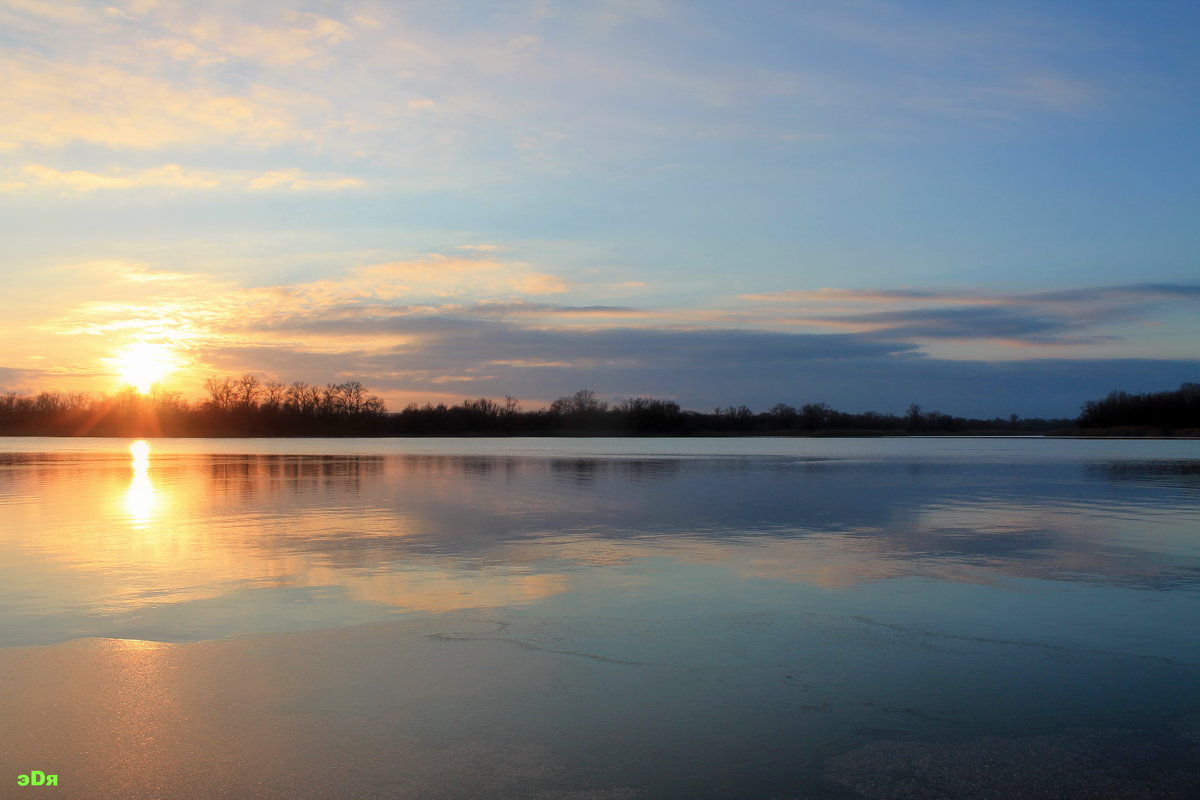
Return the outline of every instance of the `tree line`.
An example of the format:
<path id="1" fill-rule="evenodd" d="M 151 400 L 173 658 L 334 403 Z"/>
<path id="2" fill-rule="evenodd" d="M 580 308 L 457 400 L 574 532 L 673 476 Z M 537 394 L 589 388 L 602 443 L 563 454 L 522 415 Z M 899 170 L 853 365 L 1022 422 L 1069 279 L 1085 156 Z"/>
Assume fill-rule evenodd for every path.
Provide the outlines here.
<path id="1" fill-rule="evenodd" d="M 398 412 L 389 412 L 382 400 L 357 381 L 319 385 L 299 381 L 287 384 L 247 374 L 238 378 L 213 376 L 205 380 L 206 400 L 188 403 L 179 393 L 158 391 L 143 396 L 130 387 L 111 395 L 46 392 L 31 396 L 12 393 L 0 397 L 0 435 L 169 436 L 388 436 L 523 435 L 534 436 L 873 435 L 937 433 L 1019 433 L 1071 428 L 1084 420 L 1007 417 L 986 419 L 957 417 L 911 404 L 903 415 L 842 412 L 824 403 L 779 404 L 758 413 L 743 405 L 717 408 L 708 413 L 684 409 L 675 401 L 644 397 L 630 398 L 613 404 L 600 400 L 592 390 L 582 389 L 538 409 L 525 410 L 511 394 L 500 401 L 482 397 L 455 404 L 410 404 Z"/>
<path id="2" fill-rule="evenodd" d="M 156 390 L 145 396 L 129 386 L 110 396 L 79 393 L 43 392 L 34 396 L 11 394 L 0 396 L 0 434 L 17 435 L 152 436 L 308 436 L 381 435 L 379 423 L 386 418 L 386 406 L 380 397 L 370 394 L 360 381 L 321 385 L 298 382 L 286 385 L 247 374 L 238 379 L 209 377 L 204 384 L 208 399 L 198 402 L 187 402 L 180 393 Z"/>
<path id="3" fill-rule="evenodd" d="M 1147 427 L 1175 431 L 1200 429 L 1200 383 L 1182 383 L 1177 390 L 1149 393 L 1111 392 L 1104 399 L 1085 402 L 1078 423 L 1083 428 Z"/>
<path id="4" fill-rule="evenodd" d="M 461 432 L 498 435 L 612 435 L 635 436 L 658 435 L 685 436 L 724 435 L 900 435 L 917 432 L 936 433 L 1041 431 L 1072 426 L 1072 419 L 1023 419 L 1013 415 L 1007 418 L 980 419 L 956 417 L 935 411 L 927 412 L 913 404 L 903 416 L 875 412 L 851 413 L 836 410 L 823 402 L 797 406 L 781 403 L 764 412 L 755 412 L 745 405 L 720 407 L 708 413 L 683 409 L 675 401 L 644 397 L 626 399 L 612 405 L 597 398 L 594 391 L 585 389 L 553 401 L 547 408 L 522 412 L 514 398 L 507 396 L 503 404 L 484 399 L 468 401 L 456 406 L 411 404 L 393 417 L 397 435 L 434 435 Z"/>

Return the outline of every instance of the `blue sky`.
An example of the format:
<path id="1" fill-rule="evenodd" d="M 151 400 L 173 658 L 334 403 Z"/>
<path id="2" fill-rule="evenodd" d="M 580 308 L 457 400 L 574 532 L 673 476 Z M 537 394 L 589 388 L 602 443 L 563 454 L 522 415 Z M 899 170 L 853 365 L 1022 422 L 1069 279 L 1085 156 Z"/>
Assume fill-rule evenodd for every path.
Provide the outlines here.
<path id="1" fill-rule="evenodd" d="M 0 248 L 5 291 L 0 298 L 0 389 L 110 391 L 120 386 L 122 358 L 157 347 L 172 368 L 163 385 L 196 397 L 205 374 L 250 372 L 278 380 L 362 380 L 391 404 L 513 394 L 533 406 L 588 386 L 604 397 L 671 396 L 687 407 L 824 402 L 849 410 L 900 411 L 911 402 L 961 415 L 1074 415 L 1080 402 L 1118 388 L 1155 391 L 1200 378 L 1200 178 L 1198 8 L 1191 3 L 690 2 L 611 0 L 500 2 L 57 2 L 0 0 Z"/>

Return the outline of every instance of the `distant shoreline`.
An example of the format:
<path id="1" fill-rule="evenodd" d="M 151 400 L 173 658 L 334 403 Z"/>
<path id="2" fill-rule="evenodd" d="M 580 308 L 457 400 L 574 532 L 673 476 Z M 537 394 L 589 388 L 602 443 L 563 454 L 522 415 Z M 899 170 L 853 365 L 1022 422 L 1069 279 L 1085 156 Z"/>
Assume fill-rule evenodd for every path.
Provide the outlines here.
<path id="1" fill-rule="evenodd" d="M 240 379 L 210 377 L 205 384 L 211 399 L 195 404 L 172 392 L 139 393 L 130 387 L 114 396 L 65 395 L 46 391 L 35 396 L 0 394 L 0 435 L 215 438 L 480 437 L 780 437 L 849 438 L 904 436 L 1038 436 L 1056 438 L 1195 438 L 1200 436 L 1200 383 L 1183 383 L 1178 390 L 1145 394 L 1114 391 L 1102 400 L 1085 402 L 1079 418 L 959 417 L 911 404 L 903 414 L 839 411 L 824 403 L 806 403 L 798 408 L 783 402 L 757 413 L 745 405 L 720 407 L 707 412 L 684 409 L 676 401 L 645 397 L 627 398 L 614 405 L 598 398 L 593 390 L 582 389 L 543 408 L 524 410 L 517 398 L 507 394 L 502 402 L 482 397 L 452 405 L 412 405 L 390 413 L 382 400 L 357 381 L 319 386 L 298 382 L 288 385 L 247 374 Z"/>
<path id="2" fill-rule="evenodd" d="M 143 433 L 93 435 L 83 434 L 0 433 L 0 438 L 112 439 L 164 438 L 169 439 L 353 439 L 513 439 L 522 438 L 545 439 L 577 438 L 586 439 L 697 439 L 742 438 L 852 439 L 867 438 L 1039 438 L 1062 439 L 1200 439 L 1200 429 L 1168 431 L 1158 428 L 1117 427 L 1105 429 L 1065 429 L 1046 431 L 987 431 L 930 431 L 912 432 L 892 430 L 857 430 L 738 432 L 706 431 L 682 434 L 652 434 L 606 433 L 581 431 L 490 433 L 469 433 L 321 435 L 288 435 L 216 434 L 170 435 Z"/>

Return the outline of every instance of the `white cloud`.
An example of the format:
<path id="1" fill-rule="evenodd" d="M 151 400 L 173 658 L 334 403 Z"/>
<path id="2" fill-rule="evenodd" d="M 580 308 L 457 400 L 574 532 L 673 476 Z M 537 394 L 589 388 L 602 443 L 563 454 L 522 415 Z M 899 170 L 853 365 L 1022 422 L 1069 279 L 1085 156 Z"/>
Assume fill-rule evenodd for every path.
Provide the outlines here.
<path id="1" fill-rule="evenodd" d="M 0 182 L 0 191 L 51 189 L 74 193 L 85 193 L 101 190 L 173 189 L 180 190 L 214 190 L 218 189 L 255 191 L 272 190 L 301 192 L 338 190 L 365 187 L 365 182 L 357 178 L 334 176 L 318 176 L 296 169 L 270 171 L 265 173 L 194 169 L 171 164 L 144 170 L 117 170 L 107 173 L 82 170 L 62 170 L 40 164 L 26 164 L 19 173 L 23 180 Z"/>
<path id="2" fill-rule="evenodd" d="M 337 190 L 363 187 L 367 184 L 359 178 L 343 177 L 320 178 L 311 176 L 298 169 L 287 169 L 266 172 L 248 181 L 247 188 L 253 191 L 272 190 L 282 190 L 298 192 Z"/>
<path id="3" fill-rule="evenodd" d="M 562 294 L 570 290 L 570 284 L 562 279 L 552 275 L 537 273 L 524 273 L 515 281 L 514 286 L 520 293 L 530 295 Z"/>
<path id="4" fill-rule="evenodd" d="M 96 20 L 95 10 L 84 5 L 66 0 L 56 0 L 50 3 L 43 0 L 5 0 L 4 9 L 0 9 L 6 15 L 15 12 L 59 23 L 72 24 L 87 24 Z"/>
<path id="5" fill-rule="evenodd" d="M 198 46 L 231 58 L 288 68 L 298 67 L 319 68 L 327 66 L 333 58 L 337 46 L 351 41 L 353 37 L 350 27 L 336 20 L 305 12 L 286 11 L 271 25 L 250 24 L 233 17 L 204 16 L 186 28 L 187 37 Z"/>
<path id="6" fill-rule="evenodd" d="M 30 164 L 23 167 L 23 172 L 34 184 L 47 185 L 76 192 L 88 192 L 100 189 L 125 189 L 145 187 L 166 188 L 209 189 L 218 187 L 221 182 L 213 173 L 185 170 L 177 164 L 169 164 L 135 173 L 108 175 L 80 170 L 63 171 L 38 164 Z"/>
<path id="7" fill-rule="evenodd" d="M 22 145 L 61 147 L 76 143 L 98 144 L 118 150 L 158 148 L 177 145 L 218 144 L 264 145 L 313 139 L 313 133 L 299 123 L 299 116 L 324 103 L 311 95 L 258 85 L 235 91 L 174 82 L 158 77 L 160 71 L 152 66 L 134 71 L 106 64 L 66 63 L 43 58 L 0 54 L 0 74 L 5 112 L 0 118 L 0 139 Z"/>
<path id="8" fill-rule="evenodd" d="M 247 287 L 195 273 L 183 273 L 154 269 L 144 264 L 101 262 L 74 266 L 74 272 L 88 274 L 100 282 L 89 291 L 95 298 L 74 304 L 65 312 L 37 325 L 39 329 L 64 335 L 163 335 L 169 332 L 181 342 L 228 343 L 241 340 L 239 330 L 252 325 L 259 327 L 258 339 L 270 341 L 269 329 L 276 320 L 311 317 L 348 318 L 393 313 L 408 316 L 442 313 L 458 302 L 494 298 L 517 298 L 563 293 L 570 285 L 556 276 L 529 271 L 526 265 L 485 258 L 454 257 L 435 254 L 412 260 L 377 263 L 354 268 L 334 278 L 271 286 Z"/>

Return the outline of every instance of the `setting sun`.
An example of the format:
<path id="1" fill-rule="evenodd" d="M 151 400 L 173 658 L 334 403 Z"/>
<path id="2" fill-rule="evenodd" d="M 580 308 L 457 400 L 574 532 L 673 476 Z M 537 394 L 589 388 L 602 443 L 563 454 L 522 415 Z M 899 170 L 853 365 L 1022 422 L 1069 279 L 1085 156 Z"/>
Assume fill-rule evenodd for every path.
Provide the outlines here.
<path id="1" fill-rule="evenodd" d="M 177 366 L 173 351 L 168 346 L 143 342 L 127 345 L 112 361 L 122 381 L 134 387 L 142 394 L 148 394 L 153 384 L 158 383 Z"/>

